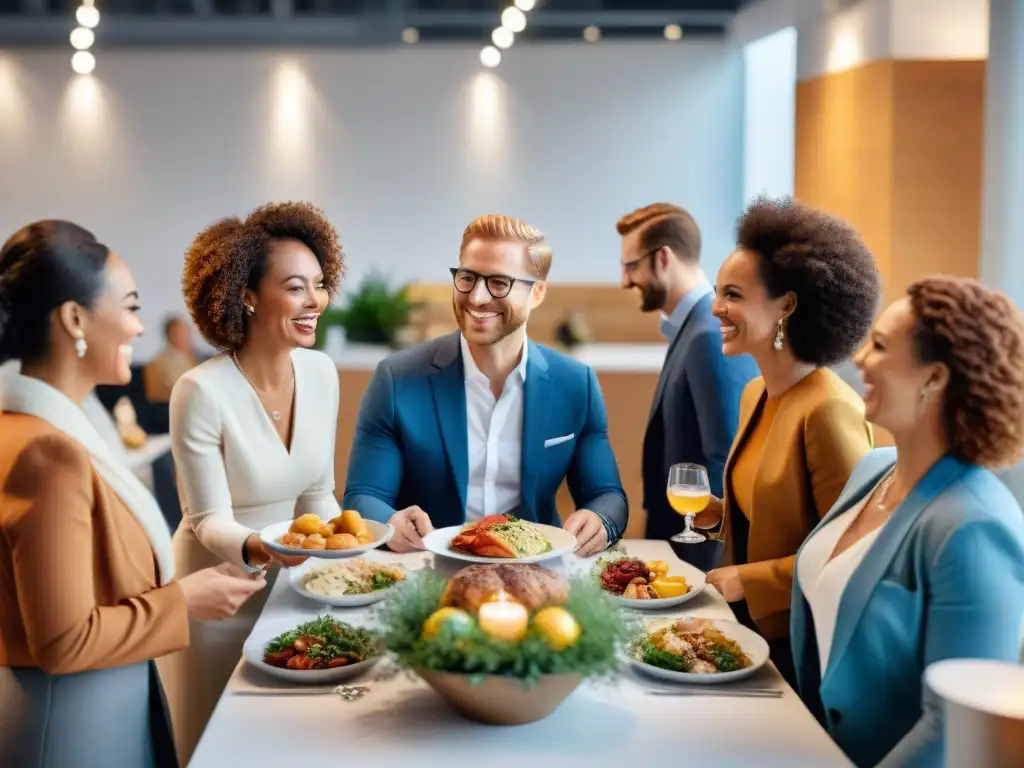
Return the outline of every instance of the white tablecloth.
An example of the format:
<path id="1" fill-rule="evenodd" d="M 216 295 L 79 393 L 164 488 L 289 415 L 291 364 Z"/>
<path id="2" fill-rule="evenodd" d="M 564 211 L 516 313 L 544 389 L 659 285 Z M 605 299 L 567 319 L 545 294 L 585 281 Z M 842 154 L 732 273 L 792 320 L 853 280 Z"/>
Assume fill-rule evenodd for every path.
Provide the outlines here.
<path id="1" fill-rule="evenodd" d="M 644 694 L 656 684 L 627 671 L 614 682 L 584 683 L 547 719 L 523 726 L 505 727 L 475 724 L 459 717 L 425 684 L 403 674 L 386 681 L 374 681 L 375 672 L 346 684 L 370 686 L 370 692 L 361 701 L 347 702 L 334 695 L 253 695 L 239 692 L 252 687 L 245 663 L 240 662 L 208 725 L 190 764 L 191 768 L 221 768 L 238 765 L 346 765 L 424 768 L 431 763 L 448 768 L 555 766 L 595 766 L 621 768 L 671 766 L 789 768 L 851 765 L 770 664 L 752 680 L 785 688 L 785 695 L 779 699 L 660 696 Z M 328 609 L 295 593 L 282 573 L 253 632 L 259 636 L 276 627 L 296 624 Z M 729 606 L 711 586 L 703 594 L 665 614 L 733 619 Z M 645 559 L 676 560 L 667 542 L 625 541 L 626 552 Z M 401 562 L 412 570 L 432 562 L 432 555 L 375 552 L 373 558 Z M 368 609 L 332 609 L 331 613 L 347 621 L 358 621 Z M 575 558 L 568 568 L 586 564 Z"/>

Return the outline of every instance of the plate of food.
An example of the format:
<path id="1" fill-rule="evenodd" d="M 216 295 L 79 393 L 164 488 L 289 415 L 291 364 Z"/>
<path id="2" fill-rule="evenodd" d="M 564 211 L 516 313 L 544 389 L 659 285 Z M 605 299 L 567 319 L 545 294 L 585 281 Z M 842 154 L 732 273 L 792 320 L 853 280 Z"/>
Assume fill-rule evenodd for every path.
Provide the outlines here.
<path id="1" fill-rule="evenodd" d="M 688 617 L 680 619 L 668 619 L 649 622 L 643 635 L 633 641 L 628 650 L 628 660 L 634 669 L 650 676 L 673 682 L 708 684 L 724 683 L 748 677 L 761 668 L 769 659 L 769 647 L 766 640 L 741 624 L 729 621 Z"/>
<path id="2" fill-rule="evenodd" d="M 434 554 L 474 563 L 490 563 L 505 562 L 534 563 L 556 558 L 574 552 L 577 544 L 575 536 L 561 528 L 520 520 L 510 514 L 488 516 L 461 526 L 451 526 L 433 531 L 423 538 L 424 547 Z"/>
<path id="3" fill-rule="evenodd" d="M 316 514 L 304 514 L 294 520 L 275 523 L 261 530 L 260 536 L 265 546 L 283 555 L 315 557 L 321 559 L 337 559 L 353 557 L 384 544 L 391 538 L 394 529 L 391 525 L 363 519 L 358 511 L 349 509 L 334 518 L 325 521 Z"/>
<path id="4" fill-rule="evenodd" d="M 291 682 L 302 684 L 325 684 L 352 678 L 368 670 L 378 662 L 383 652 L 378 637 L 369 630 L 340 621 L 327 614 L 305 622 L 282 624 L 251 634 L 243 646 L 243 656 L 249 664 L 272 676 Z"/>
<path id="5" fill-rule="evenodd" d="M 369 605 L 384 599 L 394 585 L 406 579 L 406 570 L 402 565 L 395 563 L 378 562 L 368 557 L 358 557 L 330 562 L 326 562 L 311 558 L 301 565 L 288 570 L 290 586 L 301 595 L 326 605 L 338 607 L 353 607 Z"/>
<path id="6" fill-rule="evenodd" d="M 655 610 L 673 607 L 685 603 L 701 593 L 706 585 L 705 574 L 693 566 L 681 561 L 670 566 L 665 561 L 655 560 L 647 561 L 622 553 L 603 555 L 594 564 L 592 571 L 602 588 L 616 597 L 628 607 L 644 610 Z"/>

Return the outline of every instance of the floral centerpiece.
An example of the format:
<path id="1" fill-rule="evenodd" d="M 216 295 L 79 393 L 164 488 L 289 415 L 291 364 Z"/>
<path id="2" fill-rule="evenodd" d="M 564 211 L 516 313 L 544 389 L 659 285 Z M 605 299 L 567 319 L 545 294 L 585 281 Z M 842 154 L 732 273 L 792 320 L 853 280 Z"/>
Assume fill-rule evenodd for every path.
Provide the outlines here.
<path id="1" fill-rule="evenodd" d="M 622 645 L 634 634 L 634 619 L 621 610 L 591 577 L 567 578 L 535 564 L 469 565 L 449 579 L 437 572 L 423 572 L 399 588 L 378 613 L 383 641 L 400 666 L 413 670 L 465 717 L 485 723 L 517 724 L 541 719 L 555 710 L 583 679 L 608 676 L 618 670 Z"/>

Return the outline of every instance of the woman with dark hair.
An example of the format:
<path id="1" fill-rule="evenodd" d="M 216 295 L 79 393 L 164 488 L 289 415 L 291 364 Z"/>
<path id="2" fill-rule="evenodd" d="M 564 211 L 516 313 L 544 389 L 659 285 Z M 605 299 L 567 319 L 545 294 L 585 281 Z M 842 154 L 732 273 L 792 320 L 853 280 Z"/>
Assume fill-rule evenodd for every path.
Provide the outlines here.
<path id="1" fill-rule="evenodd" d="M 173 387 L 170 403 L 172 450 L 182 489 L 183 520 L 174 537 L 176 567 L 184 574 L 215 563 L 229 562 L 257 573 L 274 564 L 288 566 L 300 562 L 265 549 L 258 532 L 264 526 L 310 512 L 328 520 L 341 514 L 334 492 L 334 453 L 339 401 L 339 375 L 331 358 L 312 349 L 318 318 L 338 289 L 344 264 L 337 233 L 319 209 L 304 203 L 266 204 L 243 220 L 232 218 L 216 222 L 198 235 L 186 253 L 183 282 L 186 303 L 201 335 L 222 353 L 184 374 Z M 249 601 L 232 621 L 191 623 L 192 640 L 187 650 L 160 661 L 174 720 L 179 753 L 186 764 L 233 670 L 267 595 Z M 267 579 L 272 582 L 278 570 L 271 570 Z"/>
<path id="2" fill-rule="evenodd" d="M 757 200 L 738 222 L 737 248 L 719 270 L 713 312 L 722 324 L 723 352 L 728 355 L 750 354 L 762 373 L 748 384 L 741 398 L 739 427 L 724 471 L 724 500 L 715 499 L 695 521 L 696 526 L 715 529 L 712 538 L 725 538 L 724 566 L 710 571 L 707 578 L 732 605 L 739 619 L 768 639 L 774 664 L 791 684 L 795 683 L 789 640 L 789 613 L 794 555 L 817 521 L 833 506 L 855 465 L 872 447 L 872 431 L 864 419 L 862 399 L 827 367 L 850 357 L 869 331 L 880 296 L 880 278 L 872 255 L 852 228 L 832 217 L 789 200 Z"/>
<path id="3" fill-rule="evenodd" d="M 176 580 L 170 533 L 155 499 L 96 430 L 80 406 L 97 385 L 128 383 L 132 340 L 142 333 L 135 283 L 124 262 L 82 228 L 64 221 L 39 221 L 18 231 L 0 248 L 0 363 L 20 360 L 20 373 L 9 372 L 0 381 L 0 624 L 0 765 L 48 768 L 92 768 L 103 764 L 137 768 L 177 765 L 162 696 L 152 659 L 187 646 L 189 619 L 217 619 L 231 616 L 247 597 L 266 584 L 233 566 L 200 570 Z"/>
<path id="4" fill-rule="evenodd" d="M 1024 453 L 1024 321 L 1006 297 L 963 278 L 931 277 L 910 285 L 906 296 L 885 310 L 855 361 L 864 376 L 866 417 L 893 435 L 895 447 L 870 452 L 856 468 L 841 497 L 797 553 L 791 639 L 801 695 L 856 766 L 943 766 L 941 706 L 921 684 L 925 666 L 948 657 L 967 657 L 1019 662 L 1024 621 L 1024 513 L 1009 491 L 989 469 L 1013 465 Z"/>

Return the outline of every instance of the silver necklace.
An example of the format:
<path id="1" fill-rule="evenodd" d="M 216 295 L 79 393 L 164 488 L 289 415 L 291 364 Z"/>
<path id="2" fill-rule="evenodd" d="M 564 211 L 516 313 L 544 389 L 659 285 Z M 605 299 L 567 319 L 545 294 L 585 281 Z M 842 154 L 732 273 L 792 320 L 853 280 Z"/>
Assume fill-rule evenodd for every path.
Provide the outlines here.
<path id="1" fill-rule="evenodd" d="M 236 367 L 247 382 L 259 396 L 261 404 L 275 422 L 281 420 L 281 412 L 278 410 L 269 410 L 263 402 L 262 397 L 267 395 L 263 391 L 254 384 L 248 376 L 240 364 L 235 353 L 231 352 L 231 357 Z M 289 385 L 291 384 L 291 380 L 289 380 Z M 294 371 L 292 377 L 294 379 Z"/>
<path id="2" fill-rule="evenodd" d="M 881 483 L 875 504 L 877 509 L 883 512 L 887 512 L 887 498 L 894 480 L 894 471 L 891 471 L 890 473 Z"/>

